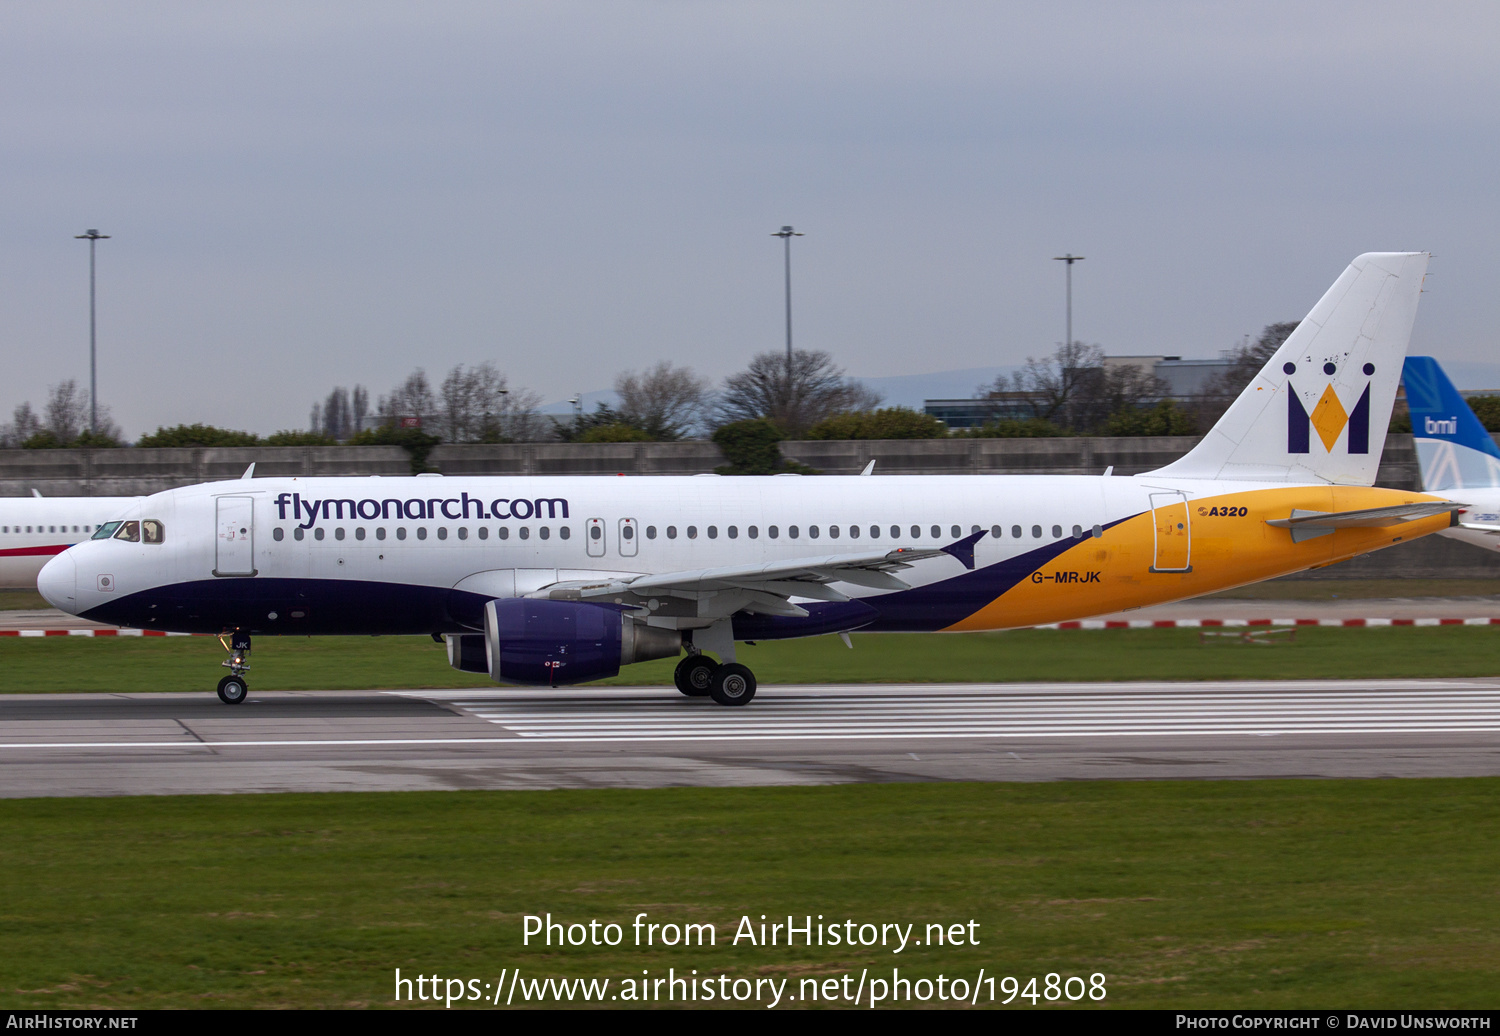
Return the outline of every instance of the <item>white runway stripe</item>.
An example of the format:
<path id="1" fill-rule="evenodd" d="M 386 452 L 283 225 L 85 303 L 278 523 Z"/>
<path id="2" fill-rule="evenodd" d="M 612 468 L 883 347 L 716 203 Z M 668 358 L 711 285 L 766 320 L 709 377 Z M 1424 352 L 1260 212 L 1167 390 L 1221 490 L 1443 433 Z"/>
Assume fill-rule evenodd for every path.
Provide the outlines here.
<path id="1" fill-rule="evenodd" d="M 1367 686 L 1292 683 L 1248 689 L 1231 684 L 1172 686 L 1075 689 L 1071 687 L 918 692 L 842 689 L 833 695 L 806 688 L 763 695 L 745 709 L 720 708 L 707 701 L 638 693 L 555 692 L 555 696 L 513 692 L 421 695 L 499 726 L 528 741 L 754 740 L 1054 737 L 1090 736 L 1257 735 L 1324 733 L 1422 733 L 1500 730 L 1500 685 L 1435 681 Z"/>

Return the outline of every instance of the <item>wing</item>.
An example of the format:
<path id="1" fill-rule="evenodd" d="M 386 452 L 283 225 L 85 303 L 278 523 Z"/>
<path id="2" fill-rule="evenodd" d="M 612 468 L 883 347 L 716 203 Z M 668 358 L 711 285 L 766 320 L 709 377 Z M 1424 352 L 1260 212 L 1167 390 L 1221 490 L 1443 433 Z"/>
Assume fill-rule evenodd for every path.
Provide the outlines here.
<path id="1" fill-rule="evenodd" d="M 840 603 L 851 599 L 830 584 L 843 583 L 883 590 L 908 590 L 909 584 L 894 574 L 919 561 L 948 555 L 973 570 L 975 545 L 987 532 L 981 531 L 942 547 L 899 547 L 887 550 L 807 557 L 747 566 L 731 566 L 592 581 L 582 580 L 551 584 L 530 596 L 620 604 L 648 609 L 652 617 L 694 619 L 726 617 L 739 611 L 800 617 L 809 613 L 789 600 L 794 597 Z"/>

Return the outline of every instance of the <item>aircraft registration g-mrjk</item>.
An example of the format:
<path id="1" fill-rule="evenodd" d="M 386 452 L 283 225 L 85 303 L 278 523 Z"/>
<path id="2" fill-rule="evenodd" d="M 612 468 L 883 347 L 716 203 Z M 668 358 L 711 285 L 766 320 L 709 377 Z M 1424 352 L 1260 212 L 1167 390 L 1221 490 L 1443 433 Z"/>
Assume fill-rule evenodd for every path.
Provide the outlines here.
<path id="1" fill-rule="evenodd" d="M 1029 626 L 1184 598 L 1327 564 L 1446 528 L 1460 503 L 1372 486 L 1428 259 L 1424 253 L 1378 253 L 1356 259 L 1211 431 L 1188 455 L 1163 469 L 1131 477 L 1088 476 L 267 478 L 200 485 L 146 497 L 94 536 L 50 561 L 38 580 L 43 595 L 64 610 L 104 623 L 233 637 L 220 698 L 240 702 L 251 634 L 429 634 L 446 638 L 450 664 L 509 684 L 567 685 L 614 675 L 623 664 L 687 653 L 676 672 L 678 689 L 728 705 L 747 704 L 757 688 L 751 670 L 735 661 L 735 642 L 865 631 L 993 630 Z"/>

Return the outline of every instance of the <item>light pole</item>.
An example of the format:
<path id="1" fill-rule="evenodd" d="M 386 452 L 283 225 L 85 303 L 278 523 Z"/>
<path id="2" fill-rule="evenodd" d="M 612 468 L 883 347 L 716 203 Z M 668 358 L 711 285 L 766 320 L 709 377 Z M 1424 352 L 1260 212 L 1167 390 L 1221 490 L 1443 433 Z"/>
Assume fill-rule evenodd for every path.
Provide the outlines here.
<path id="1" fill-rule="evenodd" d="M 792 367 L 792 315 L 790 265 L 790 242 L 793 236 L 806 236 L 801 232 L 796 232 L 792 226 L 784 226 L 772 235 L 780 238 L 784 241 L 785 302 L 786 344 L 788 373 L 789 379 Z"/>
<path id="2" fill-rule="evenodd" d="M 96 352 L 95 252 L 97 240 L 109 239 L 111 235 L 102 235 L 95 229 L 90 229 L 81 235 L 76 235 L 74 239 L 85 239 L 90 241 L 90 434 L 97 434 L 97 397 Z"/>
<path id="3" fill-rule="evenodd" d="M 1064 346 L 1071 346 L 1073 338 L 1072 333 L 1071 269 L 1073 264 L 1086 258 L 1082 256 L 1075 256 L 1070 253 L 1060 257 L 1052 257 L 1056 261 L 1063 261 L 1066 265 L 1066 316 L 1067 339 Z"/>

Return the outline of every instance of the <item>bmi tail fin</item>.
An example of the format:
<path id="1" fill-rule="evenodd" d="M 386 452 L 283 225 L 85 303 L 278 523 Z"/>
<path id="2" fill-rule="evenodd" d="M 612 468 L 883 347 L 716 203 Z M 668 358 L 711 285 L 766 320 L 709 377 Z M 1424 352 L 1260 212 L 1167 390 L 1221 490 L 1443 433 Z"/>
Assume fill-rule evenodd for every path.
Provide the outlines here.
<path id="1" fill-rule="evenodd" d="M 1424 490 L 1434 492 L 1483 487 L 1500 487 L 1500 449 L 1448 378 L 1436 360 L 1429 357 L 1407 357 L 1404 369 L 1404 380 Z"/>
<path id="2" fill-rule="evenodd" d="M 1428 253 L 1365 253 L 1354 260 L 1204 438 L 1183 458 L 1150 474 L 1191 478 L 1373 485 L 1428 262 Z"/>

